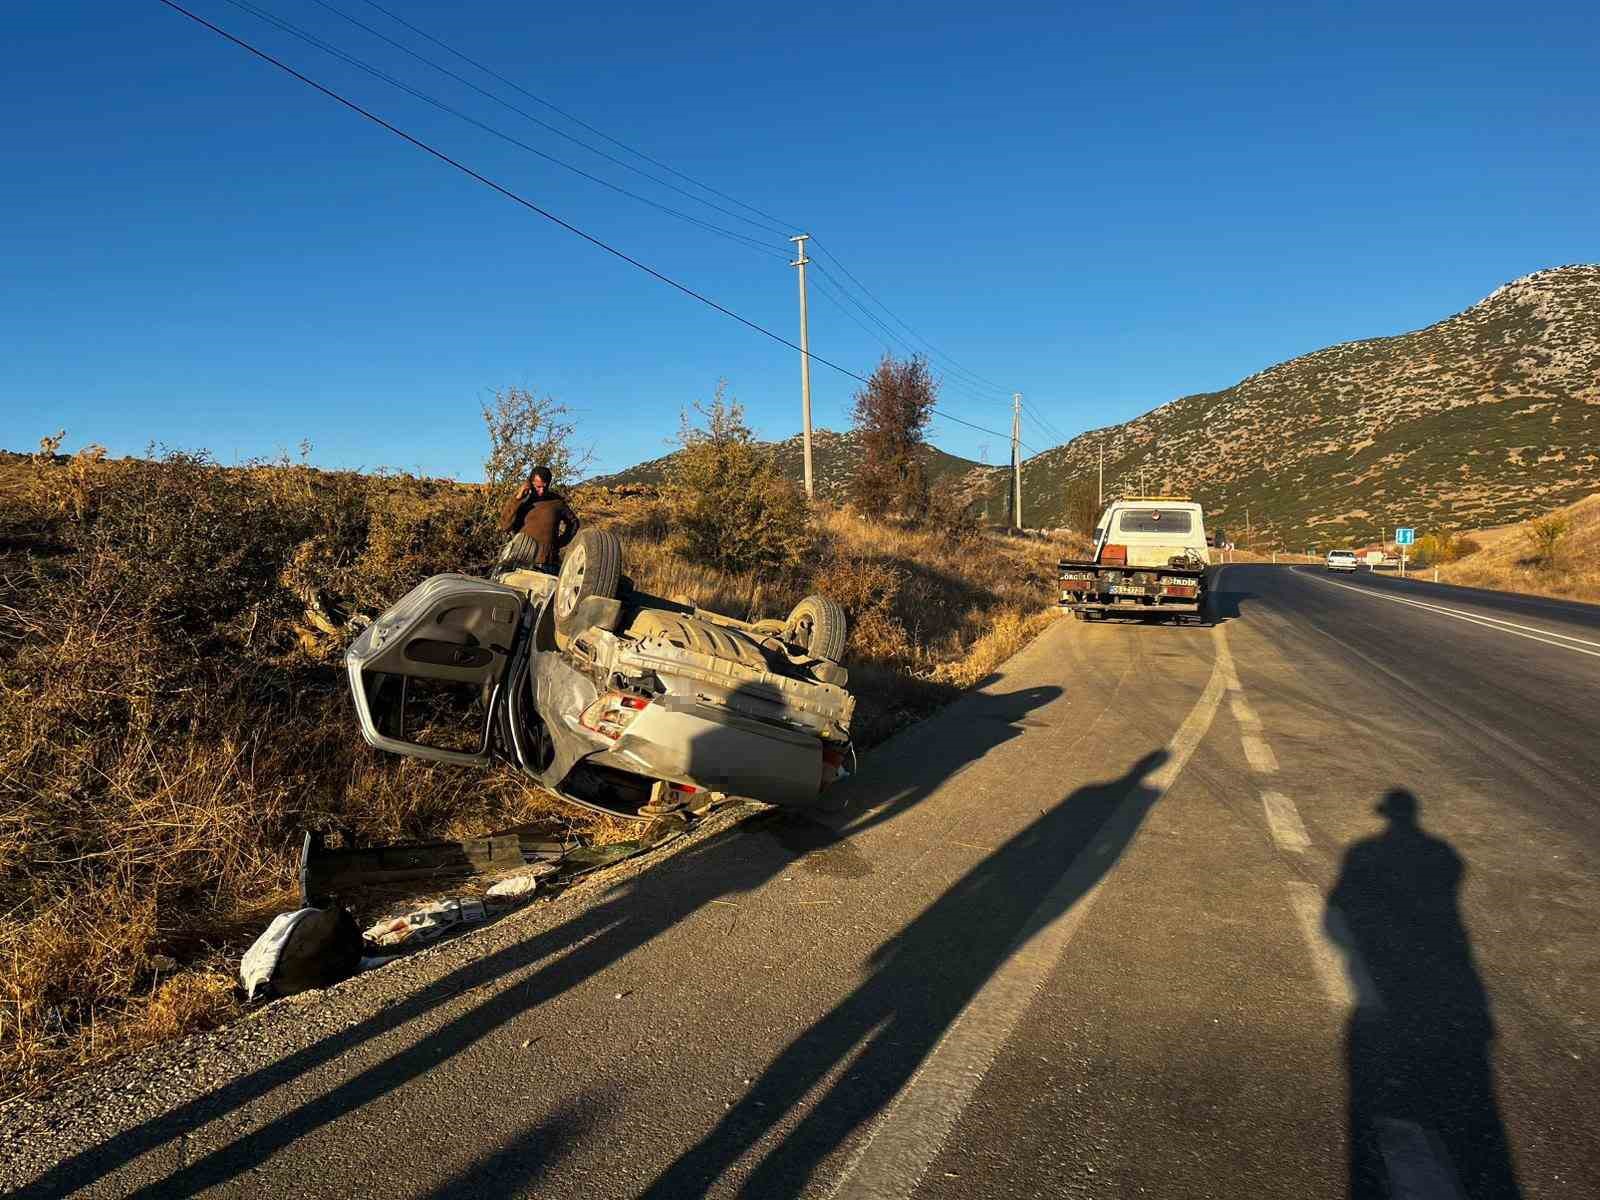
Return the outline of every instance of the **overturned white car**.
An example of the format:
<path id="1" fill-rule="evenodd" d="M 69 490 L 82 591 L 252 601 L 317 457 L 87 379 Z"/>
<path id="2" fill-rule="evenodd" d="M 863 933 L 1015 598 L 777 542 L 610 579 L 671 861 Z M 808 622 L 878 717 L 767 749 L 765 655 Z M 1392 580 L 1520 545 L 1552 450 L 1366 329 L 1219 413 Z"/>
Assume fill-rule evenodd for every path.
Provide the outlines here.
<path id="1" fill-rule="evenodd" d="M 348 675 L 364 738 L 374 747 L 440 762 L 480 767 L 504 760 L 570 802 L 632 819 L 692 806 L 715 792 L 788 807 L 816 807 L 851 753 L 849 729 L 854 707 L 841 657 L 846 623 L 840 606 L 821 596 L 806 597 L 785 620 L 743 622 L 636 591 L 621 571 L 620 541 L 608 531 L 584 530 L 566 552 L 559 576 L 523 569 L 504 570 L 492 580 L 450 573 L 429 578 L 375 620 L 347 652 Z"/>

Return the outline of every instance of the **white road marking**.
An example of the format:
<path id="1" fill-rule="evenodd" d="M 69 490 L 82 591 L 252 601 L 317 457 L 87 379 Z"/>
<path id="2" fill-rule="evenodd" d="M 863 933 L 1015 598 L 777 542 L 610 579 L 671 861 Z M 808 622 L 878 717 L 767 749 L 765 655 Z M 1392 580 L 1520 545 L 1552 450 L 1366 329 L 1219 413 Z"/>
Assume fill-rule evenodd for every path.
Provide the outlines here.
<path id="1" fill-rule="evenodd" d="M 1241 733 L 1241 740 L 1246 758 L 1251 768 L 1258 773 L 1273 774 L 1279 770 L 1275 754 L 1265 739 L 1258 734 L 1252 733 Z"/>
<path id="2" fill-rule="evenodd" d="M 1377 1118 L 1376 1123 L 1380 1147 L 1388 1173 L 1392 1200 L 1461 1200 L 1462 1194 L 1443 1148 L 1435 1149 L 1435 1144 L 1422 1127 L 1410 1121 L 1388 1118 Z"/>
<path id="3" fill-rule="evenodd" d="M 1337 587 L 1371 597 L 1411 606 L 1552 646 L 1595 657 L 1600 657 L 1600 642 L 1535 627 L 1526 626 L 1429 602 L 1398 596 L 1368 588 L 1338 583 L 1313 575 L 1309 577 L 1328 586 Z"/>
<path id="4" fill-rule="evenodd" d="M 1259 732 L 1262 728 L 1262 723 L 1240 689 L 1234 695 L 1230 696 L 1230 706 L 1233 716 L 1243 729 L 1253 732 Z"/>
<path id="5" fill-rule="evenodd" d="M 1167 760 L 1142 780 L 1134 783 L 1105 823 L 1096 841 L 1073 861 L 1027 921 L 1010 952 L 870 1128 L 828 1195 L 896 1200 L 910 1197 L 993 1063 L 1091 909 L 1107 877 L 1106 859 L 1135 835 L 1146 805 L 1133 799 L 1138 791 L 1154 792 L 1153 804 L 1172 786 L 1209 729 L 1232 674 L 1232 661 L 1219 625 L 1212 630 L 1216 656 L 1207 685 L 1166 748 Z"/>
<path id="6" fill-rule="evenodd" d="M 1290 901 L 1317 974 L 1327 997 L 1336 1006 L 1377 1011 L 1383 1008 L 1382 1000 L 1362 960 L 1343 914 L 1337 908 L 1326 904 L 1317 886 L 1309 882 L 1296 881 L 1288 883 Z"/>
<path id="7" fill-rule="evenodd" d="M 1269 828 L 1274 840 L 1280 848 L 1301 853 L 1310 846 L 1310 839 L 1291 797 L 1278 792 L 1268 791 L 1262 793 L 1262 799 Z"/>

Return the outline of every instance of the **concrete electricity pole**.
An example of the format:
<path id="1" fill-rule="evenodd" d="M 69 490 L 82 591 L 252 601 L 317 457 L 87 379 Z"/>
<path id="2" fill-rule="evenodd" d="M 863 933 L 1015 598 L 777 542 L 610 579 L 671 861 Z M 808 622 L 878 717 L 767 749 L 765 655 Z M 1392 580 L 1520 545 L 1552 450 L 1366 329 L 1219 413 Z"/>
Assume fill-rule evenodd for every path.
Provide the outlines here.
<path id="1" fill-rule="evenodd" d="M 797 259 L 790 264 L 798 269 L 801 363 L 804 487 L 808 500 L 814 499 L 810 374 L 809 361 L 807 307 L 805 268 L 809 263 L 805 245 L 809 235 L 802 234 L 791 238 L 797 245 Z"/>
<path id="2" fill-rule="evenodd" d="M 1099 461 L 1097 510 L 1104 510 L 1104 449 L 1103 434 L 1099 442 Z"/>
<path id="3" fill-rule="evenodd" d="M 1016 528 L 1020 531 L 1022 527 L 1022 501 L 1020 439 L 1020 422 L 1021 400 L 1020 394 L 1014 394 L 1014 405 L 1012 435 L 1012 456 L 1014 479 L 1014 515 Z"/>

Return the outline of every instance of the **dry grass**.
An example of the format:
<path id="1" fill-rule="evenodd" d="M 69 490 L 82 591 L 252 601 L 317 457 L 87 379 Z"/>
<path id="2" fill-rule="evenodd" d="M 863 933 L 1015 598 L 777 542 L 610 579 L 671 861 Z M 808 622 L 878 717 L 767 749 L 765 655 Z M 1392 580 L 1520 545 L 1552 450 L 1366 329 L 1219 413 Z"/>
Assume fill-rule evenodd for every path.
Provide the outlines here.
<path id="1" fill-rule="evenodd" d="M 1481 531 L 1471 535 L 1479 550 L 1439 567 L 1439 582 L 1600 603 L 1600 492 L 1535 520 Z M 1553 557 L 1534 532 L 1534 527 L 1551 518 L 1565 519 L 1565 530 L 1553 543 Z"/>
<path id="2" fill-rule="evenodd" d="M 284 463 L 224 469 L 199 456 L 110 461 L 93 452 L 74 458 L 0 458 L 0 1099 L 148 1043 L 228 1020 L 240 1010 L 231 978 L 238 955 L 271 913 L 289 905 L 298 830 L 344 830 L 371 840 L 463 836 L 536 820 L 608 841 L 630 835 L 626 826 L 575 815 L 508 771 L 478 774 L 377 754 L 357 736 L 339 664 L 351 611 L 376 612 L 429 573 L 482 567 L 499 545 L 484 489 L 407 477 L 323 473 Z M 836 595 L 854 619 L 848 656 L 859 704 L 856 734 L 865 747 L 943 704 L 1026 642 L 1052 598 L 1056 544 L 886 527 L 834 509 L 818 513 L 814 553 L 804 564 L 760 574 L 707 572 L 675 552 L 671 517 L 657 499 L 591 491 L 578 497 L 580 512 L 621 532 L 637 585 L 656 594 L 682 593 L 731 615 L 779 615 L 810 590 Z"/>

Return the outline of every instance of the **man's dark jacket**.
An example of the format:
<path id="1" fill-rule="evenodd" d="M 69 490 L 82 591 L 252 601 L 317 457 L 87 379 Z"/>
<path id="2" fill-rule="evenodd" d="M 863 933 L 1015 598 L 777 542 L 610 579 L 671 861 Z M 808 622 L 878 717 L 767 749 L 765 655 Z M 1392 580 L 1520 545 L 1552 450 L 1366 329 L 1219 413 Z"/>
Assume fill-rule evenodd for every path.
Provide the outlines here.
<path id="1" fill-rule="evenodd" d="M 560 549 L 568 544 L 579 530 L 580 522 L 561 495 L 548 489 L 542 496 L 532 492 L 520 501 L 515 494 L 506 500 L 501 509 L 500 528 L 503 532 L 526 534 L 538 544 L 538 565 L 555 566 Z"/>

